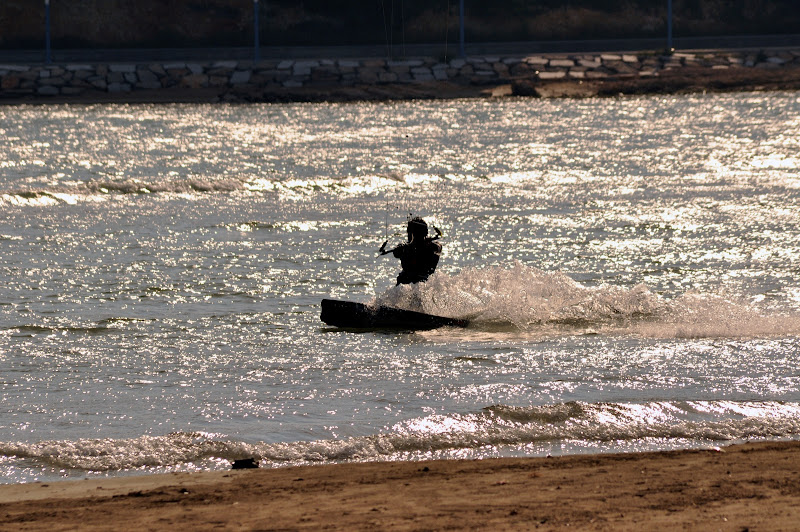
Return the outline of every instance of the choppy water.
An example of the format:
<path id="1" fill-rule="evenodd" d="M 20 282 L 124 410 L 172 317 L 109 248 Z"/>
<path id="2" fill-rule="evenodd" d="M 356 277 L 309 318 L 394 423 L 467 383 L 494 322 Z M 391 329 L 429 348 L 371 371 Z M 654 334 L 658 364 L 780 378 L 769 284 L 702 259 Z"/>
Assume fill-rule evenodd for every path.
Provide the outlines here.
<path id="1" fill-rule="evenodd" d="M 256 455 L 267 466 L 359 460 L 399 460 L 646 450 L 720 445 L 743 440 L 799 438 L 800 430 L 800 93 L 718 95 L 550 101 L 524 99 L 329 105 L 0 106 L 0 482 L 229 467 L 231 459 Z M 324 297 L 407 306 L 420 301 L 427 312 L 474 318 L 472 327 L 419 333 L 339 331 L 319 322 L 319 301 Z M 400 243 L 407 212 L 425 216 L 445 232 L 439 272 L 424 286 L 393 288 L 399 265 L 376 252 L 383 240 Z"/>

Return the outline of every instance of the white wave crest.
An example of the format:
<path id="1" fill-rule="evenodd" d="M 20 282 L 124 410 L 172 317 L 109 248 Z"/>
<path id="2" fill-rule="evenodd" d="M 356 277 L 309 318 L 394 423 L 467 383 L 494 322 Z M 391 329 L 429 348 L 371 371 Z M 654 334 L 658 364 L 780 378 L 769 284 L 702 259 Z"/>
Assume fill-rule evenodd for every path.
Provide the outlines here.
<path id="1" fill-rule="evenodd" d="M 175 433 L 162 436 L 143 436 L 131 439 L 83 439 L 75 441 L 48 441 L 33 443 L 0 443 L 0 455 L 36 460 L 49 467 L 94 471 L 115 471 L 169 467 L 213 461 L 230 461 L 251 456 L 262 461 L 264 466 L 277 466 L 354 461 L 397 460 L 460 457 L 469 452 L 484 456 L 502 455 L 505 449 L 528 449 L 521 454 L 536 454 L 536 446 L 543 448 L 565 442 L 582 442 L 586 446 L 602 442 L 684 441 L 696 445 L 751 439 L 787 439 L 800 437 L 800 404 L 782 402 L 678 401 L 639 404 L 625 403 L 584 403 L 576 402 L 526 407 L 498 405 L 468 414 L 435 415 L 403 421 L 381 434 L 343 439 L 273 443 L 250 443 L 221 439 L 219 435 L 200 433 Z"/>

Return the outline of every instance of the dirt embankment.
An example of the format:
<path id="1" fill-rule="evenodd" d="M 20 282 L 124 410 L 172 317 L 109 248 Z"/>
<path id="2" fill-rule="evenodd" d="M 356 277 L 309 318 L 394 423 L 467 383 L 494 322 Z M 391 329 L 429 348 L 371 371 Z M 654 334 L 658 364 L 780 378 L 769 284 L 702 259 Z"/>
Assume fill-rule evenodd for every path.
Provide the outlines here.
<path id="1" fill-rule="evenodd" d="M 239 93 L 236 98 L 247 101 L 287 102 L 297 101 L 320 102 L 376 101 L 423 99 L 488 98 L 519 96 L 539 98 L 573 98 L 606 97 L 657 94 L 687 94 L 692 93 L 774 91 L 783 90 L 800 90 L 800 68 L 790 68 L 771 70 L 752 69 L 718 70 L 688 67 L 680 70 L 667 71 L 656 77 L 634 77 L 599 80 L 523 80 L 487 85 L 467 85 L 448 82 L 432 82 L 412 84 L 357 85 L 350 87 L 338 87 L 280 88 Z"/>
<path id="2" fill-rule="evenodd" d="M 580 81 L 541 81 L 537 83 L 522 82 L 512 85 L 512 93 L 518 95 L 533 96 L 549 98 L 558 97 L 584 97 L 659 94 L 674 94 L 749 91 L 800 90 L 800 68 L 776 70 L 741 69 L 721 70 L 688 67 L 678 71 L 666 71 L 657 77 Z"/>

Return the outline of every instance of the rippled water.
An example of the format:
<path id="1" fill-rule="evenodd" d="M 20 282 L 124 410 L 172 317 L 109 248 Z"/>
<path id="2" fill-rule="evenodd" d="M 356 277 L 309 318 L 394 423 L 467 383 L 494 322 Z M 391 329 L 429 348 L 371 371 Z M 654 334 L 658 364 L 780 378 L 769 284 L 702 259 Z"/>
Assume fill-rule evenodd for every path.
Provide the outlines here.
<path id="1" fill-rule="evenodd" d="M 509 99 L 377 104 L 62 106 L 0 107 L 0 413 L 0 470 L 4 482 L 228 467 L 231 459 L 255 455 L 267 466 L 341 461 L 534 455 L 712 446 L 749 439 L 795 439 L 800 435 L 800 172 L 800 97 L 798 93 L 741 94 L 580 100 Z M 340 331 L 319 322 L 319 301 L 326 297 L 410 307 L 420 302 L 427 312 L 473 318 L 471 327 L 418 333 Z M 444 255 L 437 273 L 425 286 L 393 288 L 399 265 L 376 252 L 384 239 L 399 244 L 408 212 L 424 216 L 443 230 Z"/>

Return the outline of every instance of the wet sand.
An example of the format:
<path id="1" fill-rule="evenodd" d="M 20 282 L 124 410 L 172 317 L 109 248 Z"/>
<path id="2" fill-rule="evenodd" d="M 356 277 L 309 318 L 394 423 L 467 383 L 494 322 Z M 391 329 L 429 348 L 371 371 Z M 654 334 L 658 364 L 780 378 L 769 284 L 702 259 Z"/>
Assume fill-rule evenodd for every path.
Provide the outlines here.
<path id="1" fill-rule="evenodd" d="M 145 476 L 0 486 L 0 530 L 208 530 L 215 529 L 280 530 L 321 529 L 344 530 L 568 530 L 796 530 L 800 521 L 800 441 L 737 445 L 716 450 L 492 460 L 370 463 Z"/>

